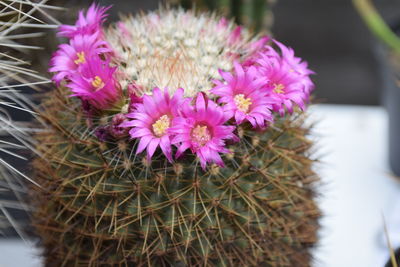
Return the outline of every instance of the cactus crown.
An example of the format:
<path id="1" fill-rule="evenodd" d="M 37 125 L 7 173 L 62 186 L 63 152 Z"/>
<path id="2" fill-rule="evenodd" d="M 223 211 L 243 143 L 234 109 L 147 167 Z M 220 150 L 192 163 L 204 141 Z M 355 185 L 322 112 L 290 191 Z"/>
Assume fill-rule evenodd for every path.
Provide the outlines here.
<path id="1" fill-rule="evenodd" d="M 92 5 L 86 14 L 81 13 L 75 26 L 61 26 L 60 34 L 70 38 L 69 44 L 62 44 L 51 61 L 51 70 L 58 86 L 42 104 L 41 120 L 48 125 L 48 131 L 37 134 L 38 148 L 44 156 L 36 160 L 34 167 L 44 191 L 31 190 L 35 200 L 35 224 L 43 243 L 48 264 L 103 266 L 143 266 L 198 266 L 202 265 L 229 266 L 291 265 L 306 266 L 309 262 L 309 247 L 314 243 L 318 212 L 313 200 L 312 184 L 317 179 L 311 168 L 309 150 L 311 143 L 305 136 L 308 130 L 302 126 L 305 104 L 313 87 L 306 64 L 293 55 L 293 50 L 273 40 L 280 51 L 274 48 L 267 37 L 252 39 L 245 30 L 213 15 L 199 15 L 179 10 L 165 10 L 136 17 L 127 17 L 105 30 L 101 26 L 107 9 Z"/>
<path id="2" fill-rule="evenodd" d="M 195 96 L 198 91 L 208 91 L 214 87 L 212 80 L 220 77 L 218 70 L 221 69 L 227 71 L 232 69 L 232 58 L 229 53 L 238 55 L 246 52 L 246 44 L 250 38 L 249 32 L 243 31 L 241 39 L 229 46 L 227 42 L 230 38 L 234 25 L 207 14 L 196 16 L 192 13 L 180 10 L 162 11 L 134 18 L 130 17 L 124 19 L 115 26 L 106 30 L 106 37 L 111 46 L 126 64 L 122 71 L 128 78 L 125 82 L 134 82 L 141 86 L 139 94 L 150 93 L 155 88 L 167 88 L 171 94 L 178 88 L 185 88 L 185 96 Z"/>

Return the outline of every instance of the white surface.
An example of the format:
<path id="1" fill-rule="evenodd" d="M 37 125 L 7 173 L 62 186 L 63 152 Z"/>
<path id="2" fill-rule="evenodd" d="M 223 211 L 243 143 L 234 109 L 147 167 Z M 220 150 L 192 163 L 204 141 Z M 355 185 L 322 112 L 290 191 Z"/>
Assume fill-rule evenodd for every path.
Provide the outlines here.
<path id="1" fill-rule="evenodd" d="M 390 232 L 395 228 L 390 223 L 392 219 L 393 205 L 400 200 L 400 185 L 390 174 L 387 162 L 387 117 L 384 109 L 377 107 L 340 106 L 328 105 L 320 105 L 312 108 L 312 119 L 318 119 L 319 123 L 315 130 L 319 137 L 318 147 L 323 155 L 323 163 L 319 170 L 324 184 L 321 189 L 322 196 L 320 202 L 320 206 L 324 215 L 321 221 L 322 225 L 320 245 L 315 254 L 318 261 L 315 265 L 319 267 L 376 267 L 383 266 L 388 254 L 384 236 L 382 215 L 384 215 Z"/>
<path id="2" fill-rule="evenodd" d="M 382 213 L 385 215 L 390 232 L 397 230 L 391 223 L 394 214 L 400 214 L 400 212 L 393 213 L 395 203 L 400 210 L 400 184 L 390 177 L 387 161 L 387 119 L 384 110 L 378 107 L 369 107 L 326 105 L 318 105 L 311 108 L 311 121 L 319 121 L 314 130 L 314 137 L 318 143 L 318 153 L 323 156 L 323 163 L 316 167 L 322 178 L 323 184 L 320 190 L 322 196 L 319 201 L 324 216 L 322 220 L 321 241 L 315 252 L 316 262 L 315 267 L 379 267 L 383 265 L 388 253 L 384 238 Z M 15 241 L 0 241 L 0 267 L 35 267 L 40 266 L 40 260 L 37 256 L 39 253 L 23 242 Z"/>
<path id="3" fill-rule="evenodd" d="M 0 239 L 0 267 L 42 267 L 41 261 L 39 255 L 39 251 L 32 246 L 20 240 L 15 240 L 13 239 L 5 241 L 4 239 Z"/>

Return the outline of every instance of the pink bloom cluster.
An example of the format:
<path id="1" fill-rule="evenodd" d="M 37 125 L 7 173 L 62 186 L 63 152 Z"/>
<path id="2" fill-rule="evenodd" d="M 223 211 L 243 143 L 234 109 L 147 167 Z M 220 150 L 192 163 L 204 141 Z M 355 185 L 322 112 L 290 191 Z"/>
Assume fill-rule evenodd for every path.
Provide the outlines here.
<path id="1" fill-rule="evenodd" d="M 106 16 L 105 13 L 109 7 L 103 8 L 92 4 L 85 15 L 83 11 L 79 12 L 79 17 L 75 25 L 60 25 L 58 35 L 69 38 L 69 42 L 65 44 L 61 44 L 51 59 L 49 71 L 55 73 L 53 77 L 54 82 L 59 85 L 64 81 L 66 86 L 73 92 L 72 96 L 76 96 L 87 102 L 94 107 L 98 109 L 102 109 L 110 107 L 113 103 L 117 101 L 120 95 L 120 91 L 118 83 L 114 75 L 116 68 L 110 66 L 110 57 L 111 51 L 107 42 L 103 40 L 102 24 Z"/>
<path id="2" fill-rule="evenodd" d="M 150 160 L 158 146 L 159 146 L 169 161 L 172 162 L 172 145 L 178 148 L 175 157 L 179 158 L 188 148 L 197 155 L 204 170 L 208 163 L 215 163 L 220 166 L 224 165 L 219 153 L 230 153 L 226 146 L 226 140 L 239 141 L 234 133 L 236 126 L 246 122 L 250 123 L 253 128 L 264 129 L 273 122 L 273 111 L 278 112 L 282 116 L 287 112 L 292 113 L 295 104 L 303 111 L 314 86 L 309 77 L 313 72 L 307 68 L 307 64 L 294 56 L 293 50 L 274 40 L 280 50 L 279 54 L 273 47 L 266 44 L 268 39 L 264 37 L 250 45 L 249 57 L 242 63 L 234 62 L 234 72 L 219 72 L 223 80 L 215 80 L 215 86 L 210 92 L 216 97 L 216 101 L 207 98 L 203 93 L 199 93 L 195 99 L 183 98 L 183 89 L 179 89 L 171 99 L 166 90 L 163 94 L 160 89 L 155 89 L 152 96 L 145 95 L 142 102 L 138 101 L 132 101 L 134 107 L 127 117 L 133 120 L 124 123 L 123 127 L 131 128 L 130 133 L 131 138 L 140 138 L 137 154 L 147 149 L 147 156 Z"/>
<path id="3" fill-rule="evenodd" d="M 200 160 L 201 165 L 204 169 L 207 163 L 215 163 L 221 166 L 224 166 L 219 153 L 229 153 L 229 151 L 225 146 L 225 140 L 237 140 L 237 138 L 233 133 L 236 127 L 234 126 L 225 125 L 229 119 L 223 109 L 213 101 L 209 99 L 202 93 L 198 93 L 195 99 L 183 97 L 184 89 L 177 90 L 174 95 L 170 97 L 167 90 L 162 91 L 156 87 L 153 92 L 153 96 L 144 95 L 143 99 L 143 103 L 136 103 L 134 111 L 126 116 L 134 120 L 125 122 L 120 126 L 131 128 L 129 132 L 131 137 L 140 139 L 137 149 L 137 154 L 147 149 L 147 158 L 150 160 L 158 146 L 171 163 L 173 159 L 172 152 L 172 144 L 178 148 L 175 157 L 178 158 L 188 149 L 197 155 Z"/>
<path id="4" fill-rule="evenodd" d="M 265 45 L 259 47 L 259 52 L 253 51 L 252 55 L 246 59 L 243 63 L 245 69 L 255 68 L 257 73 L 256 77 L 264 77 L 268 82 L 262 86 L 262 92 L 272 99 L 273 111 L 279 112 L 282 117 L 286 111 L 291 114 L 293 111 L 294 106 L 298 106 L 301 110 L 305 110 L 305 103 L 309 101 L 310 94 L 315 87 L 309 76 L 315 73 L 308 69 L 307 63 L 295 56 L 293 50 L 274 40 L 273 42 L 279 47 L 280 53 L 271 46 Z"/>
<path id="5" fill-rule="evenodd" d="M 170 162 L 181 157 L 185 151 L 189 150 L 197 156 L 203 169 L 210 163 L 225 166 L 220 153 L 230 153 L 226 142 L 236 142 L 240 140 L 234 133 L 237 126 L 246 123 L 258 130 L 263 130 L 273 123 L 275 112 L 283 116 L 287 113 L 292 114 L 295 106 L 304 110 L 314 86 L 309 76 L 313 73 L 301 59 L 295 56 L 293 50 L 274 40 L 275 48 L 268 43 L 271 39 L 263 37 L 247 45 L 245 59 L 240 54 L 227 56 L 235 59 L 233 72 L 220 71 L 221 79 L 214 81 L 215 85 L 210 91 L 210 97 L 201 91 L 193 98 L 184 97 L 184 89 L 179 89 L 171 96 L 166 89 L 155 88 L 150 95 L 139 96 L 138 91 L 144 91 L 141 85 L 131 82 L 127 87 L 129 99 L 124 99 L 116 75 L 117 68 L 110 65 L 113 54 L 108 43 L 104 41 L 102 27 L 108 7 L 104 8 L 92 4 L 85 14 L 82 10 L 75 25 L 62 25 L 59 30 L 59 35 L 69 38 L 69 43 L 60 45 L 52 59 L 50 71 L 55 73 L 53 79 L 59 85 L 65 85 L 72 91 L 72 95 L 82 99 L 84 110 L 92 107 L 101 111 L 111 107 L 119 98 L 129 103 L 128 114 L 119 113 L 114 115 L 109 126 L 99 126 L 95 133 L 100 140 L 106 140 L 110 135 L 114 138 L 125 138 L 129 130 L 130 139 L 138 139 L 136 153 L 146 151 L 148 160 L 152 159 L 158 147 Z M 240 26 L 234 29 L 227 40 L 227 44 L 233 46 L 243 43 Z M 219 32 L 227 27 L 227 20 L 221 20 L 217 28 Z M 118 26 L 125 32 L 124 24 Z M 125 73 L 121 73 L 119 78 L 123 78 Z"/>

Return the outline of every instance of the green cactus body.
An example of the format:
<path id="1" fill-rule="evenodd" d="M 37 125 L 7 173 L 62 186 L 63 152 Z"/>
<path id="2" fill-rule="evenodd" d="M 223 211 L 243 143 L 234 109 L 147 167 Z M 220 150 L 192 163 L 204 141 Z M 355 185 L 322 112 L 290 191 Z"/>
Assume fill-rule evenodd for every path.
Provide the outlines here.
<path id="1" fill-rule="evenodd" d="M 246 123 L 236 129 L 241 142 L 226 144 L 232 153 L 223 155 L 225 168 L 212 164 L 203 170 L 195 156 L 190 153 L 170 164 L 158 151 L 149 162 L 140 154 L 135 154 L 136 142 L 126 137 L 100 140 L 93 133 L 97 126 L 107 125 L 113 115 L 127 108 L 128 95 L 113 108 L 101 113 L 92 113 L 90 117 L 80 108 L 81 101 L 70 97 L 67 88 L 61 86 L 48 94 L 41 107 L 41 121 L 48 126 L 46 130 L 37 134 L 38 150 L 43 156 L 34 161 L 36 181 L 44 188 L 32 187 L 30 194 L 34 208 L 33 221 L 41 240 L 47 266 L 309 266 L 311 261 L 310 249 L 316 241 L 319 211 L 314 201 L 314 184 L 319 180 L 311 168 L 313 161 L 310 157 L 312 142 L 306 138 L 309 129 L 303 125 L 305 116 L 299 112 L 283 117 L 277 117 L 273 126 L 264 131 L 254 131 Z M 210 34 L 207 39 L 196 38 L 196 30 L 176 22 L 183 16 L 188 18 L 188 24 L 195 23 L 204 30 L 208 23 L 218 23 L 214 17 L 207 15 L 197 17 L 190 13 L 166 10 L 157 14 L 164 31 L 154 33 L 148 28 L 153 14 L 123 20 L 128 29 L 132 29 L 134 43 L 128 44 L 114 26 L 105 31 L 106 38 L 121 56 L 119 64 L 130 77 L 142 85 L 143 93 L 155 86 L 166 87 L 173 91 L 184 83 L 195 91 L 210 89 L 215 69 L 224 66 L 230 71 L 232 64 L 223 58 L 224 50 L 241 54 L 249 38 L 233 47 L 223 46 L 224 34 Z M 162 75 L 178 75 L 179 79 L 165 80 Z M 177 73 L 170 69 L 165 73 L 165 66 L 179 67 Z M 181 62 L 168 65 L 170 60 L 178 58 Z M 152 60 L 156 57 L 162 64 L 156 66 Z M 126 83 L 120 83 L 126 95 Z M 193 53 L 193 57 L 180 57 Z M 195 61 L 210 57 L 202 62 Z M 170 47 L 167 42 L 175 42 Z M 149 64 L 141 64 L 143 59 Z M 190 68 L 185 70 L 185 62 Z"/>

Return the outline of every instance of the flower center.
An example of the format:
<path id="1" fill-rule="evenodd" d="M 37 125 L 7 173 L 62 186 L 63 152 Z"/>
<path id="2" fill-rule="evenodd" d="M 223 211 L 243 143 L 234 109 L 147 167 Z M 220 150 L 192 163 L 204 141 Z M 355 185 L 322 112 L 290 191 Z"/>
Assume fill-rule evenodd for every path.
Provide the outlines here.
<path id="1" fill-rule="evenodd" d="M 192 130 L 191 135 L 191 136 L 195 142 L 199 144 L 200 146 L 204 146 L 207 142 L 211 140 L 211 134 L 207 126 L 198 125 Z"/>
<path id="2" fill-rule="evenodd" d="M 272 85 L 274 85 L 274 87 L 273 92 L 279 94 L 285 93 L 284 92 L 285 86 L 282 84 L 281 83 L 277 84 L 276 83 Z"/>
<path id="3" fill-rule="evenodd" d="M 250 98 L 246 98 L 244 94 L 237 94 L 234 98 L 235 105 L 236 105 L 239 110 L 245 113 L 247 113 L 249 111 L 250 105 L 252 105 L 251 99 Z"/>
<path id="4" fill-rule="evenodd" d="M 170 127 L 170 120 L 168 116 L 167 115 L 163 115 L 153 124 L 152 125 L 153 131 L 156 136 L 159 137 L 164 136 L 162 135 L 166 134 L 167 129 Z"/>
<path id="5" fill-rule="evenodd" d="M 102 80 L 99 76 L 95 76 L 91 84 L 92 84 L 92 86 L 96 88 L 96 92 L 97 91 L 103 88 L 105 84 L 104 83 Z"/>
<path id="6" fill-rule="evenodd" d="M 77 59 L 73 62 L 77 65 L 81 64 L 86 62 L 85 55 L 86 54 L 82 51 L 80 52 L 79 52 L 75 55 L 77 55 Z"/>

